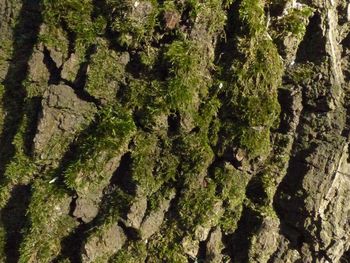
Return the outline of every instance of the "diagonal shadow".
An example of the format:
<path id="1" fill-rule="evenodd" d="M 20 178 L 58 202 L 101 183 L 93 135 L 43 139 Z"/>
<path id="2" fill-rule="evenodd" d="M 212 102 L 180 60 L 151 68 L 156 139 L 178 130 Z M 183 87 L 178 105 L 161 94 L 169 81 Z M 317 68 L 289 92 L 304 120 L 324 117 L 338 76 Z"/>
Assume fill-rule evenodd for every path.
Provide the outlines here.
<path id="1" fill-rule="evenodd" d="M 42 20 L 40 4 L 40 0 L 23 0 L 17 23 L 15 27 L 13 36 L 14 40 L 13 45 L 13 52 L 8 71 L 2 84 L 4 85 L 5 91 L 2 102 L 4 110 L 6 113 L 3 129 L 0 138 L 0 180 L 4 180 L 3 175 L 6 167 L 15 153 L 15 149 L 12 143 L 14 137 L 18 130 L 23 117 L 25 104 L 26 91 L 24 86 L 22 83 L 26 77 L 28 69 L 28 62 L 33 51 L 34 46 L 37 41 L 39 30 Z"/>
<path id="2" fill-rule="evenodd" d="M 26 217 L 26 213 L 31 195 L 31 191 L 30 186 L 20 185 L 12 189 L 11 197 L 6 206 L 1 212 L 1 218 L 4 227 L 6 231 L 5 239 L 6 263 L 14 263 L 18 262 L 19 256 L 19 252 L 20 244 L 23 238 L 22 232 L 21 231 L 27 222 Z"/>
<path id="3" fill-rule="evenodd" d="M 4 173 L 7 166 L 15 154 L 15 149 L 12 144 L 15 134 L 17 133 L 24 115 L 26 91 L 22 83 L 26 77 L 28 69 L 28 63 L 37 40 L 40 26 L 42 21 L 40 6 L 40 0 L 23 0 L 22 5 L 16 25 L 13 30 L 13 52 L 7 73 L 3 82 L 5 90 L 2 103 L 5 112 L 6 112 L 3 129 L 0 136 L 0 182 L 4 181 Z M 16 186 L 13 190 L 9 201 L 6 206 L 1 212 L 1 218 L 6 233 L 5 237 L 6 241 L 5 247 L 6 259 L 5 263 L 10 263 L 17 262 L 19 257 L 19 248 L 22 237 L 21 231 L 25 222 L 25 214 L 28 204 L 30 196 L 29 186 Z"/>

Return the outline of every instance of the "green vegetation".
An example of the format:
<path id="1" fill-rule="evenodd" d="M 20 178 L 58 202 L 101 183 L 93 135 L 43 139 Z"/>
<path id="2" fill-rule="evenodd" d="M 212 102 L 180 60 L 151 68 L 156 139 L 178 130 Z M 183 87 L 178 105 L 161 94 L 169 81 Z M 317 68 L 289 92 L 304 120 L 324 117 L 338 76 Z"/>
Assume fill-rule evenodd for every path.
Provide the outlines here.
<path id="1" fill-rule="evenodd" d="M 149 262 L 187 262 L 189 257 L 183 240 L 199 244 L 199 231 L 203 232 L 201 239 L 205 240 L 213 227 L 219 226 L 225 234 L 234 234 L 245 203 L 263 214 L 272 207 L 272 198 L 276 187 L 275 162 L 268 158 L 271 152 L 270 132 L 276 125 L 280 109 L 276 98 L 284 67 L 274 44 L 267 34 L 263 1 L 245 0 L 238 5 L 236 31 L 227 36 L 238 45 L 230 46 L 231 50 L 216 50 L 218 39 L 223 39 L 227 21 L 226 10 L 233 2 L 220 0 L 150 1 L 107 0 L 97 4 L 91 0 L 44 0 L 42 4 L 45 27 L 41 29 L 39 40 L 48 50 L 61 74 L 69 57 L 77 58 L 76 71 L 63 82 L 75 87 L 76 73 L 86 63 L 86 82 L 83 89 L 77 88 L 76 93 L 96 101 L 97 114 L 71 138 L 53 138 L 56 146 L 49 149 L 72 157 L 60 164 L 31 157 L 25 146 L 27 136 L 35 122 L 34 107 L 26 106 L 23 120 L 13 142 L 15 154 L 5 171 L 5 182 L 0 193 L 1 206 L 6 206 L 13 185 L 23 183 L 32 185 L 32 195 L 28 212 L 29 223 L 25 231 L 20 253 L 20 262 L 50 262 L 61 253 L 63 239 L 74 232 L 79 222 L 69 212 L 73 195 L 82 198 L 96 197 L 99 211 L 84 235 L 83 245 L 103 240 L 112 226 L 124 224 L 136 237 L 141 239 L 140 229 L 125 224 L 131 205 L 141 197 L 147 199 L 146 216 L 157 210 L 162 202 L 176 191 L 176 197 L 171 202 L 171 211 L 166 213 L 159 230 L 147 240 L 127 241 L 118 252 L 106 249 L 98 255 L 95 262 L 143 262 L 147 256 Z M 269 164 L 259 180 L 267 196 L 262 205 L 251 202 L 245 195 L 246 187 L 251 177 L 247 171 L 234 168 L 227 154 L 238 149 L 247 153 L 245 163 L 257 160 L 261 166 Z M 25 83 L 28 98 L 41 97 L 48 78 L 36 83 L 29 76 Z M 125 155 L 131 160 L 121 172 L 128 185 L 110 180 Z M 216 54 L 222 51 L 232 61 L 228 67 L 222 65 Z M 299 32 L 293 25 L 287 30 Z M 171 27 L 166 19 L 174 19 Z M 74 139 L 68 151 L 69 139 Z"/>
<path id="2" fill-rule="evenodd" d="M 301 8 L 293 8 L 289 9 L 286 15 L 279 19 L 273 21 L 274 27 L 273 37 L 278 38 L 285 37 L 289 35 L 292 35 L 296 37 L 301 40 L 305 34 L 306 30 L 306 27 L 308 23 L 308 19 L 313 15 L 314 9 L 305 5 Z"/>
<path id="3" fill-rule="evenodd" d="M 109 180 L 109 177 L 106 177 L 105 164 L 111 159 L 123 153 L 135 131 L 135 125 L 128 111 L 116 104 L 114 105 L 106 106 L 104 109 L 100 110 L 96 120 L 96 126 L 93 127 L 93 131 L 89 130 L 84 138 L 79 143 L 78 158 L 71 163 L 65 172 L 65 181 L 69 187 L 78 191 L 86 192 L 87 188 L 91 189 L 98 188 Z"/>
<path id="4" fill-rule="evenodd" d="M 134 241 L 129 243 L 131 244 L 127 244 L 127 248 L 126 250 L 122 250 L 119 252 L 108 261 L 110 263 L 141 263 L 145 262 L 148 253 L 147 252 L 147 247 L 144 241 Z"/>
<path id="5" fill-rule="evenodd" d="M 32 195 L 28 212 L 30 223 L 25 233 L 24 241 L 21 246 L 21 254 L 19 262 L 24 263 L 38 262 L 39 263 L 49 262 L 59 254 L 61 241 L 78 223 L 73 218 L 68 215 L 70 207 L 71 196 L 69 197 L 68 193 L 60 189 L 53 184 L 50 184 L 48 180 L 37 179 L 32 186 Z"/>
<path id="6" fill-rule="evenodd" d="M 237 36 L 239 45 L 237 51 L 240 55 L 241 59 L 233 62 L 231 69 L 231 76 L 224 75 L 230 80 L 222 86 L 226 101 L 224 109 L 225 112 L 222 131 L 224 138 L 221 139 L 224 147 L 237 143 L 248 152 L 250 160 L 259 157 L 262 161 L 269 155 L 270 149 L 270 130 L 275 124 L 278 118 L 280 109 L 277 98 L 277 89 L 280 87 L 283 70 L 282 62 L 276 48 L 271 40 L 267 35 L 262 1 L 247 0 L 242 2 L 239 9 L 240 21 L 243 24 L 241 33 Z M 233 115 L 228 115 L 230 111 Z"/>
<path id="7" fill-rule="evenodd" d="M 219 191 L 219 197 L 223 202 L 224 213 L 220 219 L 220 224 L 224 232 L 229 233 L 233 233 L 237 227 L 238 220 L 240 219 L 241 214 L 245 197 L 246 186 L 249 180 L 249 176 L 243 172 L 239 172 L 235 170 L 233 166 L 227 163 L 225 163 L 216 168 L 214 174 L 214 182 L 216 183 L 217 191 Z"/>
<path id="8" fill-rule="evenodd" d="M 89 65 L 87 84 L 85 89 L 88 93 L 96 98 L 105 100 L 106 101 L 111 101 L 115 100 L 118 87 L 122 81 L 125 73 L 124 67 L 128 63 L 129 57 L 127 53 L 119 54 L 115 52 L 108 49 L 108 43 L 102 40 L 99 40 L 96 49 L 97 49 L 96 53 L 92 55 Z"/>
<path id="9" fill-rule="evenodd" d="M 157 1 L 136 1 L 120 0 L 116 1 L 106 0 L 106 9 L 111 25 L 111 31 L 118 32 L 118 36 L 117 40 L 120 45 L 134 48 L 139 47 L 142 43 L 149 42 L 152 38 L 156 26 L 158 22 L 157 19 L 159 7 L 158 6 Z"/>
<path id="10" fill-rule="evenodd" d="M 96 36 L 103 34 L 106 26 L 106 22 L 104 18 L 100 16 L 93 20 L 92 19 L 93 5 L 91 0 L 82 0 L 84 1 L 76 0 L 58 0 L 60 1 L 52 0 L 46 0 L 42 2 L 43 8 L 43 14 L 44 20 L 50 31 L 49 35 L 46 35 L 46 39 L 51 39 L 55 35 L 50 32 L 55 32 L 57 27 L 60 27 L 61 23 L 64 23 L 67 27 L 68 32 L 74 34 L 75 38 L 75 51 L 82 54 L 87 47 L 94 43 Z"/>

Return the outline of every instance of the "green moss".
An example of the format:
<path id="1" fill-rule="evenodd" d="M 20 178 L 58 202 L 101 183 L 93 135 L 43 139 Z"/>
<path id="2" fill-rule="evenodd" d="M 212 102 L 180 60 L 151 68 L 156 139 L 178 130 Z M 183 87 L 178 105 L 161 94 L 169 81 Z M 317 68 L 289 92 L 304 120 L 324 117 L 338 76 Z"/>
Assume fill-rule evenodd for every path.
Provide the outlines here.
<path id="1" fill-rule="evenodd" d="M 178 155 L 181 156 L 181 169 L 182 173 L 178 180 L 188 185 L 198 185 L 198 178 L 204 178 L 207 171 L 208 165 L 212 162 L 214 155 L 212 150 L 208 143 L 207 139 L 196 135 L 196 134 L 183 135 L 183 137 L 175 142 L 175 150 Z"/>
<path id="2" fill-rule="evenodd" d="M 26 147 L 25 142 L 27 134 L 28 126 L 32 125 L 31 120 L 27 115 L 24 115 L 20 125 L 19 129 L 14 138 L 12 144 L 15 149 L 15 153 L 11 161 L 6 167 L 4 175 L 13 184 L 20 183 L 24 183 L 29 181 L 37 171 L 38 166 L 32 158 L 28 156 Z"/>
<path id="3" fill-rule="evenodd" d="M 69 187 L 78 191 L 86 191 L 86 187 L 98 188 L 100 184 L 104 184 L 107 179 L 104 169 L 105 164 L 112 158 L 122 154 L 134 133 L 136 128 L 131 115 L 130 112 L 117 105 L 106 106 L 106 107 L 99 111 L 98 115 L 95 122 L 95 126 L 92 131 L 88 130 L 84 137 L 83 135 L 77 151 L 79 157 L 71 163 L 65 172 L 65 181 Z"/>
<path id="4" fill-rule="evenodd" d="M 32 196 L 30 201 L 30 205 L 28 209 L 28 217 L 30 221 L 30 225 L 25 232 L 24 239 L 20 249 L 20 263 L 29 263 L 33 262 L 40 263 L 49 262 L 59 254 L 61 249 L 61 240 L 70 233 L 70 232 L 77 224 L 75 220 L 67 214 L 69 213 L 71 199 L 66 192 L 49 183 L 49 181 L 36 179 L 32 187 Z"/>
<path id="5" fill-rule="evenodd" d="M 224 213 L 220 219 L 220 224 L 224 232 L 229 233 L 233 233 L 237 227 L 237 224 L 240 218 L 243 207 L 243 204 L 246 197 L 245 194 L 247 184 L 249 180 L 249 176 L 243 172 L 237 171 L 231 164 L 225 163 L 220 165 L 215 169 L 214 174 L 214 182 L 216 183 L 217 191 L 219 195 L 218 197 L 223 201 Z"/>
<path id="6" fill-rule="evenodd" d="M 264 1 L 258 0 L 260 1 L 252 0 L 245 0 L 240 3 L 239 9 L 239 13 L 240 19 L 243 25 L 247 32 L 253 39 L 257 36 L 263 34 L 265 30 L 265 24 L 264 5 Z"/>
<path id="7" fill-rule="evenodd" d="M 166 222 L 160 231 L 154 235 L 152 237 L 148 242 L 147 251 L 148 249 L 149 262 L 158 262 L 160 259 L 162 262 L 187 263 L 188 261 L 187 257 L 185 254 L 181 245 L 181 243 L 183 236 L 183 232 L 179 228 L 175 222 Z"/>
<path id="8" fill-rule="evenodd" d="M 135 48 L 150 41 L 153 35 L 155 27 L 158 23 L 157 18 L 159 11 L 157 1 L 136 1 L 136 2 L 125 0 L 112 1 L 108 0 L 106 3 L 106 10 L 111 24 L 111 28 L 118 36 L 117 40 L 120 45 L 128 47 Z"/>
<path id="9" fill-rule="evenodd" d="M 305 64 L 301 65 L 297 65 L 287 72 L 293 81 L 297 84 L 307 83 L 307 82 L 311 81 L 314 76 L 316 71 L 313 65 L 311 64 Z"/>
<path id="10" fill-rule="evenodd" d="M 43 19 L 50 28 L 50 32 L 53 28 L 61 26 L 60 25 L 62 21 L 67 25 L 67 30 L 75 35 L 75 48 L 78 53 L 84 50 L 92 44 L 93 44 L 97 35 L 103 34 L 106 23 L 105 19 L 103 17 L 99 17 L 92 21 L 91 17 L 93 9 L 93 5 L 91 0 L 82 0 L 84 1 L 76 0 L 58 0 L 60 1 L 52 0 L 44 0 L 42 4 L 43 6 Z"/>
<path id="11" fill-rule="evenodd" d="M 88 93 L 96 98 L 105 100 L 106 101 L 111 101 L 115 100 L 118 87 L 124 78 L 126 64 L 128 63 L 129 57 L 128 53 L 119 54 L 109 49 L 108 45 L 105 41 L 99 40 L 96 53 L 92 55 L 91 60 L 89 64 L 87 83 L 85 88 Z"/>
<path id="12" fill-rule="evenodd" d="M 220 203 L 220 199 L 215 195 L 216 185 L 210 182 L 204 187 L 201 187 L 197 189 L 190 189 L 184 192 L 179 203 L 178 212 L 180 216 L 180 220 L 183 228 L 191 232 L 197 225 L 206 226 L 210 225 L 213 222 L 217 221 L 217 218 L 221 216 L 220 214 L 216 214 L 216 212 L 220 213 L 220 211 L 216 211 L 216 206 Z"/>
<path id="13" fill-rule="evenodd" d="M 267 157 L 270 151 L 270 130 L 275 124 L 279 116 L 280 108 L 277 96 L 277 90 L 280 85 L 283 72 L 283 65 L 280 57 L 271 39 L 267 37 L 262 1 L 247 0 L 242 2 L 239 9 L 240 19 L 243 25 L 244 33 L 239 39 L 237 52 L 241 55 L 241 59 L 234 61 L 231 68 L 232 76 L 228 76 L 229 81 L 223 85 L 223 89 L 227 102 L 224 109 L 225 113 L 224 118 L 228 120 L 223 120 L 222 135 L 224 136 L 222 144 L 227 145 L 237 144 L 248 152 L 249 158 L 253 159 L 258 157 L 263 160 Z"/>
<path id="14" fill-rule="evenodd" d="M 134 241 L 126 245 L 126 247 L 121 250 L 107 262 L 111 263 L 142 263 L 146 261 L 147 255 L 148 253 L 146 243 L 143 241 Z"/>
<path id="15" fill-rule="evenodd" d="M 134 141 L 134 145 L 131 156 L 132 160 L 131 169 L 133 181 L 142 189 L 147 193 L 152 194 L 162 183 L 162 181 L 154 175 L 154 169 L 157 159 L 160 158 L 160 149 L 158 146 L 158 139 L 156 135 L 144 133 L 140 133 L 135 136 Z"/>
<path id="16" fill-rule="evenodd" d="M 135 199 L 135 197 L 125 192 L 119 188 L 114 188 L 105 198 L 105 202 L 101 205 L 100 212 L 98 216 L 96 221 L 98 226 L 89 233 L 89 236 L 101 235 L 102 231 L 103 231 L 111 226 L 116 223 L 127 214 L 132 203 Z"/>
<path id="17" fill-rule="evenodd" d="M 314 14 L 314 9 L 304 5 L 301 9 L 297 8 L 289 9 L 287 14 L 281 18 L 274 21 L 274 28 L 273 37 L 276 38 L 284 37 L 288 35 L 295 35 L 300 41 L 306 33 L 306 27 L 309 22 L 309 18 Z"/>

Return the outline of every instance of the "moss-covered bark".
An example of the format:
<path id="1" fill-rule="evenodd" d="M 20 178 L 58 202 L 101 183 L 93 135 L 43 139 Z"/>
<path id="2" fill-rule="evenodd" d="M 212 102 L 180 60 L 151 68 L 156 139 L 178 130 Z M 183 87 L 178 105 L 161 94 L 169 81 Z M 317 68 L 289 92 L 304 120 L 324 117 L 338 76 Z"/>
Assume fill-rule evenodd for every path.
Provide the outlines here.
<path id="1" fill-rule="evenodd" d="M 106 0 L 102 1 L 84 0 L 1 0 L 0 5 L 1 17 L 0 76 L 0 126 L 1 130 L 0 169 L 0 262 L 7 262 L 316 262 L 338 262 L 347 258 L 350 240 L 346 233 L 350 228 L 346 204 L 350 190 L 347 159 L 348 127 L 346 98 L 348 93 L 349 8 L 345 2 L 310 1 L 218 0 Z"/>

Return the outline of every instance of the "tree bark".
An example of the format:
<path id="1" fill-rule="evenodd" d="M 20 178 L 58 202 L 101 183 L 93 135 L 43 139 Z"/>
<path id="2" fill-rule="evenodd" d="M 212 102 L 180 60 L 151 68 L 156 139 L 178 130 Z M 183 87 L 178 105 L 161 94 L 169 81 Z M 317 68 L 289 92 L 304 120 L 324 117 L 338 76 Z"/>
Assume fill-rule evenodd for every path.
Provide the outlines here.
<path id="1" fill-rule="evenodd" d="M 275 1 L 253 0 L 114 0 L 0 0 L 0 146 L 0 262 L 55 262 L 175 262 L 348 262 L 350 258 L 350 166 L 348 148 L 349 140 L 350 6 L 345 0 Z"/>

